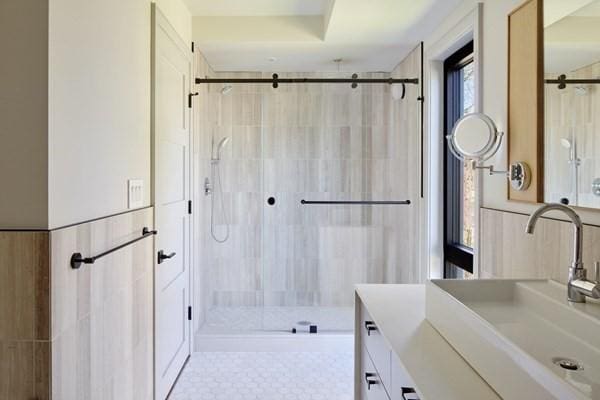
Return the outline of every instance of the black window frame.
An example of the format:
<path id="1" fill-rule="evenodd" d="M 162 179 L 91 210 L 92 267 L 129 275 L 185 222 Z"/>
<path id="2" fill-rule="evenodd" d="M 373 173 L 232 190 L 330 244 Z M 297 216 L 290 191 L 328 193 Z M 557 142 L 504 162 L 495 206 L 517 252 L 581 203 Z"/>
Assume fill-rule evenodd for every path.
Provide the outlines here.
<path id="1" fill-rule="evenodd" d="M 445 138 L 452 130 L 455 123 L 463 113 L 463 86 L 461 70 L 467 65 L 473 62 L 474 48 L 472 40 L 454 53 L 444 61 L 444 175 L 444 278 L 457 278 L 460 270 L 473 274 L 473 249 L 461 244 L 463 201 L 462 197 L 463 163 L 451 154 Z"/>

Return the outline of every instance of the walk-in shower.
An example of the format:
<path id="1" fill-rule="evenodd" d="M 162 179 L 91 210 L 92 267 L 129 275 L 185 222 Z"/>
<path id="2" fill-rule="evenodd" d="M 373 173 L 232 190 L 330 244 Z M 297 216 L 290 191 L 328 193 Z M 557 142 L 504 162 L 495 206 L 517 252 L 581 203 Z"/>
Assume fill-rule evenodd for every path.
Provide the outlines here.
<path id="1" fill-rule="evenodd" d="M 263 334 L 311 335 L 347 334 L 353 331 L 354 284 L 363 283 L 415 283 L 421 280 L 416 242 L 419 227 L 421 102 L 420 69 L 421 52 L 419 48 L 409 57 L 410 61 L 395 73 L 364 73 L 352 80 L 344 73 L 285 73 L 274 79 L 272 73 L 218 73 L 213 76 L 219 82 L 202 80 L 198 88 L 208 88 L 208 102 L 198 119 L 207 123 L 202 132 L 211 148 L 204 153 L 202 163 L 211 166 L 211 198 L 206 197 L 205 231 L 200 234 L 201 264 L 199 274 L 202 310 L 196 335 Z M 392 95 L 391 84 L 405 85 L 406 96 Z M 227 225 L 229 235 L 225 242 L 223 225 Z M 224 84 L 233 87 L 223 96 Z"/>

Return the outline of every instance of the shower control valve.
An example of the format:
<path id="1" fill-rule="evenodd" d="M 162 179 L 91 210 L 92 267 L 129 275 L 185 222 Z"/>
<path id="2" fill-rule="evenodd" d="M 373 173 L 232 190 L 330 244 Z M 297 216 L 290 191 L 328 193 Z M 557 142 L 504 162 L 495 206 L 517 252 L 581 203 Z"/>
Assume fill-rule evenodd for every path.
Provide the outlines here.
<path id="1" fill-rule="evenodd" d="M 208 177 L 206 179 L 205 177 L 204 187 L 204 191 L 206 196 L 211 195 L 212 193 L 212 185 Z"/>

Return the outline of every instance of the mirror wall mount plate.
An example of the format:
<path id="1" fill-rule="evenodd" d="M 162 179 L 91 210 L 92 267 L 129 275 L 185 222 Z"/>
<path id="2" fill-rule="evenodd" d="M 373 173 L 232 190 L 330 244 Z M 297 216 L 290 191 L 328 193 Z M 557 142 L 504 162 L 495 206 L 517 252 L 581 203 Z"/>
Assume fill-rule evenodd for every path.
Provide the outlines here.
<path id="1" fill-rule="evenodd" d="M 496 170 L 493 165 L 484 165 L 482 164 L 496 154 L 502 144 L 503 132 L 500 132 L 491 118 L 484 114 L 480 113 L 473 113 L 465 115 L 457 121 L 452 130 L 451 134 L 447 135 L 448 146 L 452 154 L 461 161 L 470 164 L 471 168 L 476 169 L 487 169 L 490 175 L 505 175 L 510 181 L 512 188 L 519 191 L 526 190 L 529 186 L 531 179 L 531 172 L 527 164 L 523 162 L 516 162 L 511 165 L 509 171 L 504 171 Z"/>

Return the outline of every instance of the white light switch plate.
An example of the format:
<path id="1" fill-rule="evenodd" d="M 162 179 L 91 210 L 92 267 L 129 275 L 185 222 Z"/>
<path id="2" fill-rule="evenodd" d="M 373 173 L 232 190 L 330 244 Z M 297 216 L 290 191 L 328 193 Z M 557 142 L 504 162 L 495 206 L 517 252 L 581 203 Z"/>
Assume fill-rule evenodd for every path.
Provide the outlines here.
<path id="1" fill-rule="evenodd" d="M 131 209 L 139 208 L 143 206 L 144 192 L 144 184 L 143 180 L 139 179 L 129 179 L 128 182 L 128 208 Z"/>

